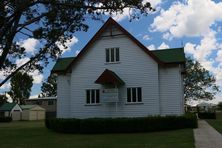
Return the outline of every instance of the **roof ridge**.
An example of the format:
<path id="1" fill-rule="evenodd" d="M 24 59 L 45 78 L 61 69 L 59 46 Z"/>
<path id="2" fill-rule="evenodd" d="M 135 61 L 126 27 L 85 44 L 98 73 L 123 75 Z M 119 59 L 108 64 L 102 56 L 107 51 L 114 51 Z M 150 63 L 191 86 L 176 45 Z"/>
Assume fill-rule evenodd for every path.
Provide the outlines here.
<path id="1" fill-rule="evenodd" d="M 151 52 L 155 51 L 153 52 L 157 51 L 161 51 L 172 50 L 180 49 L 184 49 L 184 47 L 180 47 L 176 48 L 169 48 L 161 49 L 151 50 Z"/>
<path id="2" fill-rule="evenodd" d="M 114 25 L 116 27 L 132 40 L 135 44 L 141 48 L 141 50 L 142 50 L 157 62 L 158 64 L 163 65 L 164 65 L 164 62 L 163 62 L 155 55 L 144 45 L 131 34 L 124 28 L 111 17 L 109 17 L 109 18 L 102 26 L 94 35 L 82 49 L 78 55 L 76 57 L 68 66 L 65 71 L 66 71 L 66 73 L 74 62 L 81 58 L 78 57 L 81 57 L 91 46 L 91 44 L 93 44 L 95 40 L 97 40 L 98 36 L 99 38 L 102 33 L 103 33 L 105 29 L 111 25 Z"/>

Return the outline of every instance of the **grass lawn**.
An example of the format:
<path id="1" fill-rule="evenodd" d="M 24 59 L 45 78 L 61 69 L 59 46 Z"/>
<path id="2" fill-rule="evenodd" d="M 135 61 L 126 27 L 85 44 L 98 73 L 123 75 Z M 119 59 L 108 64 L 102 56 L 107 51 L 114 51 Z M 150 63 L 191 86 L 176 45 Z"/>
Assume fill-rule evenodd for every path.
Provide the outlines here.
<path id="1" fill-rule="evenodd" d="M 222 112 L 217 112 L 216 115 L 216 120 L 210 119 L 206 120 L 209 124 L 215 128 L 218 132 L 222 133 Z"/>
<path id="2" fill-rule="evenodd" d="M 48 148 L 53 147 L 51 148 L 59 147 L 66 148 L 64 147 L 83 148 L 89 147 L 91 148 L 95 147 L 96 148 L 111 148 L 115 147 L 115 148 L 119 147 L 124 148 L 142 148 L 147 147 L 154 148 L 152 147 L 159 148 L 170 148 L 174 147 L 183 148 L 194 148 L 194 140 L 193 133 L 192 129 L 186 129 L 170 131 L 160 132 L 145 133 L 123 134 L 99 134 L 95 135 L 67 134 L 56 133 L 45 128 L 43 122 L 25 122 L 0 123 L 0 148 L 9 148 L 13 147 L 20 148 Z"/>

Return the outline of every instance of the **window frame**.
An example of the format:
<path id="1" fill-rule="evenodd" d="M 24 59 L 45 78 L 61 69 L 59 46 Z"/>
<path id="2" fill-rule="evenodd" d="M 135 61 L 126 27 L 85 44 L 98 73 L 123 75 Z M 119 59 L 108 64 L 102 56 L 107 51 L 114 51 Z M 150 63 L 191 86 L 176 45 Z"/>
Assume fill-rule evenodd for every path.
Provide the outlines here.
<path id="1" fill-rule="evenodd" d="M 120 51 L 119 47 L 113 47 L 111 48 L 106 48 L 105 51 L 105 62 L 108 63 L 119 63 L 120 61 Z"/>
<path id="2" fill-rule="evenodd" d="M 54 101 L 52 100 L 48 100 L 47 105 L 48 103 L 48 106 L 54 105 Z"/>
<path id="3" fill-rule="evenodd" d="M 87 95 L 85 96 L 86 98 L 85 104 L 88 105 L 96 105 L 100 104 L 101 99 L 100 98 L 101 94 L 100 96 L 100 89 L 86 89 L 85 94 Z"/>
<path id="4" fill-rule="evenodd" d="M 126 104 L 134 104 L 143 103 L 142 87 L 127 87 L 126 92 L 127 90 L 126 95 L 127 93 L 126 100 Z"/>

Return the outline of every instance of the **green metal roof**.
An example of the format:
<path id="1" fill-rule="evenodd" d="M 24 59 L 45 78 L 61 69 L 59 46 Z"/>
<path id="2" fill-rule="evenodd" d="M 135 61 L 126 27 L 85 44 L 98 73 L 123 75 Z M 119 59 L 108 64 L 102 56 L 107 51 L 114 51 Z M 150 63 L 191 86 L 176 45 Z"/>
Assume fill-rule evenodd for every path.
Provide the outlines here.
<path id="1" fill-rule="evenodd" d="M 52 72 L 58 71 L 62 71 L 66 70 L 66 69 L 69 65 L 74 59 L 76 57 L 70 57 L 66 58 L 59 58 L 54 66 L 52 70 Z"/>
<path id="2" fill-rule="evenodd" d="M 184 49 L 182 48 L 172 48 L 174 49 L 169 49 L 155 50 L 151 51 L 153 54 L 163 62 L 167 64 L 174 63 L 180 63 L 185 62 L 185 58 Z M 52 72 L 62 72 L 66 70 L 66 69 L 69 65 L 74 59 L 76 57 L 69 57 L 67 58 L 62 58 L 58 59 L 52 70 Z"/>
<path id="3" fill-rule="evenodd" d="M 17 103 L 7 103 L 3 104 L 0 108 L 0 111 L 11 111 L 16 104 Z"/>
<path id="4" fill-rule="evenodd" d="M 36 106 L 37 105 L 20 105 L 20 107 L 24 110 L 26 110 L 27 108 L 27 110 L 32 108 Z"/>
<path id="5" fill-rule="evenodd" d="M 156 50 L 152 51 L 152 53 L 156 56 L 162 61 L 165 63 L 178 63 L 185 62 L 185 58 L 184 49 L 182 48 L 172 48 L 174 49 L 170 49 Z"/>

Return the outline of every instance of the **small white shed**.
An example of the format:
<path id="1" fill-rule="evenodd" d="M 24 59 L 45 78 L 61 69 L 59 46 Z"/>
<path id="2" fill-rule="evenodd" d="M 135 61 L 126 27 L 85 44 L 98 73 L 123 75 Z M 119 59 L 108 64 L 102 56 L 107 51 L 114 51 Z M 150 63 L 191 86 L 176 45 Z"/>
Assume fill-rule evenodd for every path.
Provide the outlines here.
<path id="1" fill-rule="evenodd" d="M 22 120 L 44 120 L 45 118 L 45 109 L 37 105 L 21 105 L 22 111 L 23 109 L 22 114 Z"/>
<path id="2" fill-rule="evenodd" d="M 16 103 L 7 103 L 3 104 L 0 108 L 0 115 L 4 117 L 12 117 L 12 120 L 17 120 L 15 121 L 20 120 L 21 120 L 21 116 L 22 110 L 20 106 Z"/>

